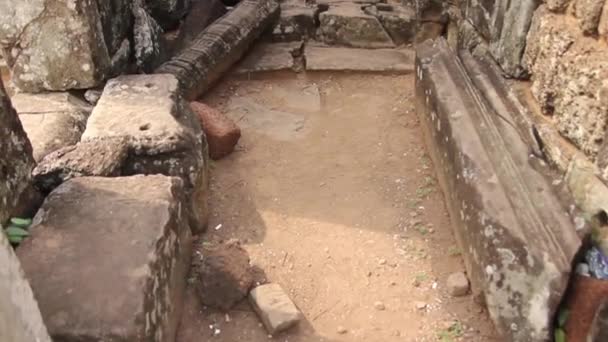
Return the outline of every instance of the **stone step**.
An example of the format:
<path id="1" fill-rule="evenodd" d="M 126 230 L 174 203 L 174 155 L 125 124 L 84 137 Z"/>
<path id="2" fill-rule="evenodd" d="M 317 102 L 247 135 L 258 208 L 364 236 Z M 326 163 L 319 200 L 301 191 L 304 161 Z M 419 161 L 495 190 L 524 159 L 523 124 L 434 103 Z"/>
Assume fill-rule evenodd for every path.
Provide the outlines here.
<path id="1" fill-rule="evenodd" d="M 185 209 L 187 205 L 183 182 L 178 178 L 157 175 L 151 176 L 138 175 L 118 178 L 85 177 L 68 180 L 50 194 L 34 219 L 30 237 L 22 243 L 17 253 L 38 302 L 48 330 L 54 341 L 63 341 L 174 342 L 178 320 L 180 316 L 191 252 L 192 238 Z"/>
<path id="2" fill-rule="evenodd" d="M 234 74 L 246 74 L 277 71 L 300 71 L 304 69 L 308 71 L 337 71 L 374 72 L 400 74 L 406 74 L 414 72 L 414 51 L 410 49 L 361 49 L 309 44 L 304 45 L 300 42 L 293 42 L 289 43 L 283 43 L 261 44 L 255 47 L 235 69 Z"/>
<path id="3" fill-rule="evenodd" d="M 475 60 L 470 54 L 463 52 L 459 58 L 442 39 L 429 41 L 418 46 L 416 64 L 416 108 L 424 128 L 426 140 L 442 186 L 457 239 L 461 245 L 474 295 L 483 298 L 500 333 L 509 341 L 549 341 L 553 333 L 553 319 L 568 284 L 573 260 L 582 243 L 566 208 L 556 194 L 549 171 L 543 161 L 536 157 L 530 132 L 520 130 L 523 107 L 514 100 L 496 68 Z"/>

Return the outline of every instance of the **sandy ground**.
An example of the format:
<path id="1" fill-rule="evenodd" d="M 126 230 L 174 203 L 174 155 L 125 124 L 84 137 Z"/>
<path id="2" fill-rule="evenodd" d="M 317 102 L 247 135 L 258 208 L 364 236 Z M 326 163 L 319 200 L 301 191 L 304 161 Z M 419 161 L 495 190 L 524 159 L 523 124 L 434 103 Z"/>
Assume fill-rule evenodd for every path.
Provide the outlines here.
<path id="1" fill-rule="evenodd" d="M 242 128 L 243 136 L 234 154 L 212 164 L 211 199 L 211 223 L 204 239 L 215 242 L 235 238 L 240 239 L 249 253 L 253 264 L 263 270 L 268 281 L 281 284 L 306 318 L 299 326 L 271 339 L 282 341 L 498 341 L 487 314 L 470 296 L 453 298 L 446 291 L 445 281 L 450 273 L 464 270 L 460 252 L 453 235 L 441 192 L 436 183 L 432 164 L 425 151 L 421 129 L 413 108 L 413 76 L 337 75 L 289 75 L 260 80 L 225 80 L 203 100 L 232 117 Z M 177 342 L 224 341 L 269 341 L 269 337 L 246 302 L 225 314 L 200 306 L 193 294 L 189 293 Z M 380 311 L 374 306 L 380 301 L 386 308 Z"/>

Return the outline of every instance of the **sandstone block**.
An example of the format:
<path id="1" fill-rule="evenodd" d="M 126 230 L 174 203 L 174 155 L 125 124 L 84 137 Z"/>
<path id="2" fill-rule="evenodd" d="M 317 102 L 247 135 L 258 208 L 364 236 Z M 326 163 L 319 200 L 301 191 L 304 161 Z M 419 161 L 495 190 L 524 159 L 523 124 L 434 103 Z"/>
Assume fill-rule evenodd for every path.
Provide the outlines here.
<path id="1" fill-rule="evenodd" d="M 604 6 L 605 0 L 576 0 L 575 5 L 575 14 L 578 19 L 578 22 L 581 29 L 585 34 L 590 35 L 597 33 L 600 17 L 602 13 L 602 9 Z"/>
<path id="2" fill-rule="evenodd" d="M 302 314 L 288 296 L 278 284 L 267 284 L 256 287 L 252 290 L 249 295 L 250 302 L 256 312 L 267 330 L 272 335 L 285 330 L 297 324 L 303 318 Z"/>
<path id="3" fill-rule="evenodd" d="M 113 1 L 111 7 L 109 2 L 80 0 L 67 2 L 56 0 L 47 1 L 36 0 L 32 1 L 3 1 L 0 5 L 0 20 L 3 24 L 0 28 L 0 45 L 7 52 L 6 56 L 13 73 L 13 81 L 20 89 L 31 92 L 39 92 L 45 90 L 62 91 L 60 90 L 90 88 L 98 85 L 113 73 L 112 57 L 119 49 L 131 26 L 130 2 L 126 0 Z"/>
<path id="4" fill-rule="evenodd" d="M 44 157 L 33 170 L 32 174 L 36 188 L 47 194 L 62 183 L 72 178 L 78 177 L 89 176 L 115 177 L 121 175 L 123 165 L 126 161 L 128 154 L 128 147 L 126 138 L 111 138 L 107 139 L 93 139 L 60 149 Z"/>
<path id="5" fill-rule="evenodd" d="M 456 297 L 465 296 L 469 291 L 470 287 L 468 278 L 464 272 L 457 272 L 449 275 L 446 284 L 448 291 L 452 296 Z"/>
<path id="6" fill-rule="evenodd" d="M 32 148 L 20 121 L 14 109 L 1 81 L 0 82 L 0 157 L 0 200 L 0 224 L 5 222 L 11 217 L 16 214 L 19 208 L 23 206 L 28 193 L 31 187 L 31 171 L 36 164 L 32 156 Z"/>
<path id="7" fill-rule="evenodd" d="M 394 47 L 395 45 L 391 38 L 376 17 L 364 13 L 360 5 L 345 3 L 333 5 L 327 11 L 320 13 L 319 17 L 320 25 L 317 32 L 318 39 L 327 44 L 363 48 L 377 48 Z"/>
<path id="8" fill-rule="evenodd" d="M 137 342 L 142 341 L 169 342 L 174 340 L 181 309 L 191 251 L 192 238 L 184 208 L 187 204 L 184 195 L 183 183 L 180 179 L 158 175 L 150 176 L 136 176 L 115 178 L 85 177 L 68 180 L 50 194 L 35 218 L 30 237 L 23 242 L 17 252 L 40 306 L 43 317 L 52 338 L 58 340 Z"/>
<path id="9" fill-rule="evenodd" d="M 187 190 L 192 196 L 192 210 L 194 217 L 199 223 L 192 225 L 196 232 L 201 231 L 206 224 L 207 217 L 208 155 L 207 144 L 199 122 L 179 93 L 177 79 L 171 75 L 159 74 L 155 75 L 138 75 L 122 76 L 108 81 L 101 97 L 89 119 L 81 141 L 102 138 L 126 138 L 129 148 L 129 155 L 123 169 L 122 175 L 145 174 L 161 174 L 180 177 L 184 180 Z"/>
<path id="10" fill-rule="evenodd" d="M 417 26 L 416 11 L 412 8 L 403 6 L 380 4 L 374 5 L 365 8 L 365 12 L 378 18 L 380 22 L 392 39 L 395 44 L 398 45 L 411 44 L 415 42 Z"/>
<path id="11" fill-rule="evenodd" d="M 85 129 L 86 123 L 92 108 L 85 102 L 66 92 L 54 93 L 35 94 L 19 93 L 12 97 L 12 101 L 30 141 L 32 143 L 34 159 L 38 162 L 45 156 L 61 148 L 77 143 Z"/>
<path id="12" fill-rule="evenodd" d="M 208 142 L 210 158 L 214 160 L 220 159 L 232 153 L 241 135 L 241 130 L 231 119 L 218 111 L 200 102 L 191 102 L 190 104 L 193 110 L 200 120 Z"/>
<path id="13" fill-rule="evenodd" d="M 276 42 L 287 42 L 304 40 L 309 38 L 313 38 L 315 34 L 315 15 L 317 10 L 313 8 L 298 4 L 283 3 L 281 6 L 281 10 L 279 19 L 272 32 L 272 39 Z"/>
<path id="14" fill-rule="evenodd" d="M 134 1 L 133 7 L 134 25 L 133 29 L 134 51 L 135 62 L 139 70 L 146 73 L 150 73 L 162 63 L 167 56 L 166 46 L 166 42 L 163 36 L 164 31 L 154 19 L 148 14 L 147 10 L 143 4 L 143 0 Z"/>

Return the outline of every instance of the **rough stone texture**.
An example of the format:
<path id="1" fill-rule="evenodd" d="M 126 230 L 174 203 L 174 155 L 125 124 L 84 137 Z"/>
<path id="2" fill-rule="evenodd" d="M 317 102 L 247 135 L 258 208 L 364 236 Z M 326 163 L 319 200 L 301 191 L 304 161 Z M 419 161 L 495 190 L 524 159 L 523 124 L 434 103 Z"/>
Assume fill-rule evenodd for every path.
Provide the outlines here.
<path id="1" fill-rule="evenodd" d="M 451 296 L 457 297 L 464 296 L 468 293 L 470 288 L 468 279 L 464 272 L 457 272 L 449 275 L 447 279 L 446 285 L 449 292 Z"/>
<path id="2" fill-rule="evenodd" d="M 592 329 L 588 336 L 588 341 L 597 342 L 608 341 L 608 302 L 605 298 L 601 300 L 601 304 L 592 323 Z"/>
<path id="3" fill-rule="evenodd" d="M 416 73 L 416 110 L 420 117 L 433 162 L 440 171 L 438 178 L 446 196 L 446 201 L 457 239 L 462 247 L 465 263 L 475 297 L 482 295 L 499 332 L 509 341 L 546 342 L 552 333 L 554 315 L 568 286 L 572 263 L 581 245 L 581 241 L 567 212 L 554 192 L 551 177 L 543 163 L 531 154 L 531 138 L 520 132 L 518 118 L 524 117 L 518 104 L 514 102 L 498 70 L 487 63 L 479 62 L 466 52 L 462 52 L 460 62 L 444 40 L 423 43 L 417 48 Z"/>
<path id="4" fill-rule="evenodd" d="M 244 74 L 249 73 L 288 70 L 300 71 L 304 67 L 301 63 L 297 63 L 303 54 L 304 46 L 302 42 L 291 42 L 289 43 L 282 43 L 260 44 L 256 45 L 238 65 L 234 72 L 238 74 Z"/>
<path id="5" fill-rule="evenodd" d="M 574 3 L 574 12 L 578 20 L 579 25 L 583 32 L 588 35 L 596 34 L 597 32 L 601 14 L 604 6 L 605 0 L 576 0 Z"/>
<path id="6" fill-rule="evenodd" d="M 280 17 L 273 29 L 272 34 L 272 40 L 276 42 L 284 42 L 299 41 L 314 38 L 316 29 L 315 22 L 315 17 L 317 10 L 314 8 L 308 7 L 303 4 L 286 2 L 281 4 Z"/>
<path id="7" fill-rule="evenodd" d="M 593 341 L 593 338 L 586 338 L 594 333 L 593 327 L 596 317 L 602 308 L 603 301 L 608 297 L 608 281 L 604 281 L 592 278 L 577 275 L 573 280 L 573 284 L 571 294 L 568 299 L 566 305 L 569 311 L 568 319 L 565 326 L 567 333 L 568 341 Z"/>
<path id="8" fill-rule="evenodd" d="M 179 29 L 178 42 L 178 49 L 182 49 L 188 47 L 202 31 L 216 20 L 228 12 L 221 0 L 196 0 L 198 1 L 193 1 L 192 6 Z"/>
<path id="9" fill-rule="evenodd" d="M 164 74 L 172 74 L 176 76 L 180 83 L 183 93 L 189 99 L 197 98 L 208 89 L 216 81 L 235 63 L 242 57 L 250 46 L 270 24 L 277 19 L 279 12 L 279 3 L 275 0 L 244 0 L 237 5 L 237 7 L 211 25 L 199 35 L 191 46 L 185 49 L 158 68 L 155 73 Z"/>
<path id="10" fill-rule="evenodd" d="M 216 160 L 220 159 L 232 153 L 241 136 L 241 130 L 232 120 L 218 111 L 200 102 L 191 102 L 190 105 L 195 114 L 199 116 L 203 130 L 205 133 L 209 147 L 209 155 L 211 159 Z"/>
<path id="11" fill-rule="evenodd" d="M 20 263 L 15 254 L 13 248 L 9 243 L 4 233 L 0 233 L 0 263 L 2 266 L 0 269 L 0 341 L 21 342 L 51 342 L 46 327 L 43 322 L 38 306 L 29 283 L 25 279 Z"/>
<path id="12" fill-rule="evenodd" d="M 395 46 L 394 42 L 376 17 L 367 14 L 362 10 L 361 5 L 350 3 L 342 3 L 330 6 L 329 10 L 320 13 L 319 18 L 320 25 L 317 32 L 317 39 L 327 44 L 361 48 L 389 48 Z"/>
<path id="13" fill-rule="evenodd" d="M 84 97 L 87 102 L 92 105 L 96 105 L 99 100 L 101 96 L 102 92 L 101 90 L 93 89 L 89 89 L 84 93 Z"/>
<path id="14" fill-rule="evenodd" d="M 558 20 L 555 15 L 548 12 L 543 5 L 536 12 L 527 39 L 527 46 L 525 52 L 523 61 L 525 66 L 532 74 L 532 93 L 540 105 L 544 113 L 551 114 L 554 110 L 556 94 L 556 84 L 558 65 L 561 61 L 562 57 L 575 41 L 575 37 L 568 29 L 566 23 L 562 20 Z"/>
<path id="15" fill-rule="evenodd" d="M 306 69 L 312 71 L 369 71 L 378 72 L 401 73 L 405 74 L 414 72 L 414 53 L 412 50 L 382 49 L 358 49 L 334 47 L 328 47 L 309 45 L 305 47 L 306 65 Z"/>
<path id="16" fill-rule="evenodd" d="M 0 157 L 0 200 L 0 224 L 4 223 L 18 211 L 23 206 L 31 187 L 31 171 L 35 164 L 32 154 L 32 148 L 24 130 L 7 94 L 4 89 L 3 83 L 0 80 Z"/>
<path id="17" fill-rule="evenodd" d="M 250 265 L 250 261 L 248 253 L 241 247 L 239 242 L 233 240 L 218 245 L 200 244 L 197 249 L 192 271 L 194 275 L 196 291 L 201 302 L 205 305 L 227 311 L 237 303 L 246 297 L 253 283 L 253 274 Z"/>
<path id="18" fill-rule="evenodd" d="M 190 7 L 191 0 L 145 0 L 148 8 L 151 10 L 152 15 L 159 24 L 165 29 L 174 28 L 178 23 L 180 19 L 186 15 Z M 197 1 L 205 1 L 203 0 L 192 0 L 192 2 Z"/>
<path id="19" fill-rule="evenodd" d="M 470 21 L 475 28 L 489 43 L 491 53 L 506 74 L 511 77 L 522 77 L 526 75 L 526 71 L 521 64 L 526 42 L 526 38 L 534 12 L 539 4 L 539 0 L 524 0 L 520 1 L 500 0 L 486 0 L 482 1 L 472 0 L 466 0 L 466 19 Z"/>
<path id="20" fill-rule="evenodd" d="M 249 295 L 250 302 L 256 312 L 267 330 L 272 335 L 290 328 L 295 325 L 301 320 L 303 316 L 289 297 L 278 284 L 267 284 L 256 287 L 252 290 Z"/>
<path id="21" fill-rule="evenodd" d="M 384 28 L 396 45 L 411 44 L 415 42 L 418 24 L 415 10 L 411 7 L 392 5 L 378 4 L 376 5 L 370 5 L 364 9 L 365 13 L 377 17 Z"/>
<path id="22" fill-rule="evenodd" d="M 91 176 L 114 177 L 121 175 L 122 168 L 128 156 L 128 147 L 126 138 L 112 138 L 110 139 L 93 139 L 70 146 L 64 147 L 44 157 L 35 168 L 32 173 L 35 187 L 45 193 L 48 193 L 65 181 L 75 177 Z"/>
<path id="23" fill-rule="evenodd" d="M 557 127 L 562 134 L 593 159 L 601 148 L 606 132 L 606 126 L 608 119 L 608 85 L 606 81 L 608 77 L 608 49 L 577 45 L 567 51 L 557 69 L 556 85 L 555 114 L 557 121 Z"/>
<path id="24" fill-rule="evenodd" d="M 166 47 L 166 43 L 163 35 L 164 31 L 148 13 L 142 0 L 134 1 L 133 9 L 134 25 L 133 30 L 134 52 L 135 62 L 139 70 L 146 73 L 152 72 L 155 69 L 166 59 L 167 54 Z"/>
<path id="25" fill-rule="evenodd" d="M 572 0 L 544 0 L 543 2 L 550 11 L 557 12 L 557 13 L 564 12 L 567 8 L 571 1 Z"/>
<path id="26" fill-rule="evenodd" d="M 122 137 L 127 139 L 129 147 L 129 155 L 123 169 L 123 175 L 142 174 L 162 174 L 181 177 L 186 184 L 186 188 L 192 197 L 192 211 L 198 224 L 191 224 L 195 232 L 199 232 L 205 227 L 207 219 L 208 155 L 207 144 L 199 122 L 179 93 L 178 82 L 173 75 L 140 75 L 122 76 L 108 81 L 101 97 L 90 117 L 82 137 L 82 141 L 98 138 L 111 138 Z"/>
<path id="27" fill-rule="evenodd" d="M 12 101 L 33 148 L 34 159 L 38 162 L 45 156 L 54 151 L 78 142 L 85 128 L 88 116 L 92 109 L 87 103 L 68 93 L 54 93 L 34 94 L 20 93 L 13 96 Z"/>
<path id="28" fill-rule="evenodd" d="M 32 1 L 1 1 L 0 6 L 0 20 L 3 24 L 0 28 L 0 44 L 5 51 L 14 76 L 13 81 L 20 89 L 32 92 L 47 90 L 60 90 L 89 88 L 98 85 L 115 71 L 112 67 L 112 57 L 119 49 L 126 36 L 131 25 L 130 18 L 130 2 L 125 0 L 113 1 L 111 7 L 109 1 L 84 1 L 34 0 Z"/>
<path id="29" fill-rule="evenodd" d="M 192 245 L 192 239 L 186 213 L 183 183 L 180 179 L 158 175 L 152 176 L 138 176 L 116 178 L 86 177 L 73 179 L 64 183 L 50 194 L 35 218 L 30 237 L 23 242 L 17 252 L 40 306 L 41 312 L 50 334 L 55 341 L 62 341 L 173 342 L 181 310 Z"/>

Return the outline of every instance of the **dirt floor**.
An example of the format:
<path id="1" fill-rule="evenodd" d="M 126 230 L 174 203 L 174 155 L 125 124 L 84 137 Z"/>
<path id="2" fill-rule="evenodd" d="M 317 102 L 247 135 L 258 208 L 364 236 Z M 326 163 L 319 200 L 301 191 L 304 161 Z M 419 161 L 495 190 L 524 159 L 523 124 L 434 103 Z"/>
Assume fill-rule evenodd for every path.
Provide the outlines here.
<path id="1" fill-rule="evenodd" d="M 424 147 L 421 128 L 413 108 L 413 76 L 387 76 L 342 74 L 326 75 L 273 75 L 265 80 L 225 80 L 204 101 L 228 114 L 241 126 L 243 136 L 234 154 L 212 164 L 211 199 L 211 223 L 204 239 L 215 242 L 235 238 L 240 239 L 249 253 L 253 264 L 263 270 L 268 281 L 279 283 L 306 316 L 300 326 L 273 338 L 282 341 L 497 341 L 487 313 L 470 297 L 453 298 L 446 292 L 445 281 L 450 272 L 464 271 L 462 259 L 452 232 L 441 192 L 434 177 L 433 167 Z M 201 307 L 190 292 L 177 342 L 224 341 L 269 341 L 269 337 L 246 301 L 226 314 Z"/>

